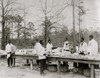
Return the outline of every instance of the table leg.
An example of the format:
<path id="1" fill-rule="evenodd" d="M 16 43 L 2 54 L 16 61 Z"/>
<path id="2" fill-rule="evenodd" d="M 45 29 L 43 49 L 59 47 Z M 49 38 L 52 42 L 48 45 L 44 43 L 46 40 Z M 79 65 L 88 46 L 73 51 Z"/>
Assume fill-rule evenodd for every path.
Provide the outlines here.
<path id="1" fill-rule="evenodd" d="M 14 57 L 13 62 L 14 68 L 15 66 L 15 59 Z"/>
<path id="2" fill-rule="evenodd" d="M 58 73 L 60 73 L 61 67 L 61 61 L 58 61 L 57 70 L 58 68 Z"/>
<path id="3" fill-rule="evenodd" d="M 30 60 L 30 67 L 32 71 L 33 68 L 33 60 Z"/>
<path id="4" fill-rule="evenodd" d="M 12 58 L 12 66 L 15 67 L 15 58 Z"/>
<path id="5" fill-rule="evenodd" d="M 26 59 L 27 66 L 29 63 L 29 59 Z"/>
<path id="6" fill-rule="evenodd" d="M 90 73 L 90 78 L 95 78 L 94 73 L 94 65 L 91 64 L 90 67 L 91 68 Z"/>

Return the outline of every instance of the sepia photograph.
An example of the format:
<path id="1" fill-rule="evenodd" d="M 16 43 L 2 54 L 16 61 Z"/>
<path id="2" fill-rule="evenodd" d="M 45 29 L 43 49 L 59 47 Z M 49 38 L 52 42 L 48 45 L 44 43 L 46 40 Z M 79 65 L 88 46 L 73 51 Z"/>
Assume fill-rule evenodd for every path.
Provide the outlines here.
<path id="1" fill-rule="evenodd" d="M 100 0 L 0 0 L 0 78 L 100 78 Z"/>

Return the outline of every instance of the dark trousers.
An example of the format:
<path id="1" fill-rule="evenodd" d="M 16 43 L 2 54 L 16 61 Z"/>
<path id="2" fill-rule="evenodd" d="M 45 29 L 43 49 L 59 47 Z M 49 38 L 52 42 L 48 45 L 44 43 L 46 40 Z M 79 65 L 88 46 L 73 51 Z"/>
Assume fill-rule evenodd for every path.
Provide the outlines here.
<path id="1" fill-rule="evenodd" d="M 38 66 L 39 66 L 40 60 L 36 60 Z"/>
<path id="2" fill-rule="evenodd" d="M 12 54 L 13 56 L 14 54 L 15 53 L 11 54 L 11 56 L 7 59 L 8 67 L 12 66 L 13 64 L 14 61 L 15 63 L 15 58 L 12 58 Z"/>
<path id="3" fill-rule="evenodd" d="M 40 74 L 43 74 L 44 72 L 44 71 L 46 64 L 46 59 L 41 59 L 40 62 Z"/>
<path id="4" fill-rule="evenodd" d="M 78 67 L 76 62 L 74 62 L 74 67 L 77 68 Z"/>
<path id="5" fill-rule="evenodd" d="M 8 67 L 12 66 L 13 62 L 13 58 L 11 57 L 10 57 L 7 59 Z"/>

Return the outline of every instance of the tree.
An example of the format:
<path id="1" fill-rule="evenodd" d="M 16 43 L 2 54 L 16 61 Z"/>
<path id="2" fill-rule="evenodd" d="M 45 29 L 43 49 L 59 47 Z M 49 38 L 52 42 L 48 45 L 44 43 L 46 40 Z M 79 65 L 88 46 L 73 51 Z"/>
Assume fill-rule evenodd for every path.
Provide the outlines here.
<path id="1" fill-rule="evenodd" d="M 21 39 L 20 38 L 22 27 L 21 23 L 23 22 L 23 18 L 19 15 L 17 15 L 13 17 L 14 19 L 14 21 L 16 24 L 15 30 L 16 28 L 15 32 L 17 32 L 17 39 Z"/>
<path id="2" fill-rule="evenodd" d="M 2 39 L 1 43 L 2 41 L 1 48 L 1 49 L 5 49 L 5 44 L 6 46 L 5 40 L 6 42 L 5 37 L 5 28 L 6 18 L 5 17 L 10 14 L 12 10 L 12 6 L 15 2 L 15 0 L 9 0 L 3 1 L 5 0 L 0 0 L 0 5 L 1 11 L 2 15 L 1 13 L 2 23 L 1 21 L 2 27 Z"/>
<path id="3" fill-rule="evenodd" d="M 35 34 L 35 32 L 34 23 L 32 22 L 28 22 L 27 27 L 28 25 L 28 31 L 30 35 L 30 38 L 33 39 Z"/>
<path id="4" fill-rule="evenodd" d="M 82 21 L 82 16 L 86 14 L 86 10 L 85 10 L 83 5 L 82 4 L 84 3 L 83 0 L 78 0 L 77 4 L 78 12 L 78 18 L 79 24 L 78 22 L 79 28 L 79 43 L 80 41 L 81 36 L 82 38 L 81 34 L 82 36 L 82 29 L 81 31 L 82 23 L 81 25 Z"/>
<path id="5" fill-rule="evenodd" d="M 63 7 L 58 9 L 56 5 L 56 7 L 54 6 L 55 7 L 51 6 L 53 7 L 48 7 L 48 0 L 45 0 L 43 4 L 43 0 L 40 0 L 41 8 L 44 15 L 45 16 L 41 18 L 43 18 L 42 24 L 40 25 L 44 26 L 44 33 L 45 37 L 44 35 L 45 41 L 45 47 L 46 45 L 48 37 L 49 39 L 50 32 L 52 29 L 56 29 L 56 30 L 61 27 L 56 27 L 60 25 L 60 23 L 59 22 L 64 19 L 62 13 L 62 12 L 65 8 L 66 7 L 69 5 L 63 6 Z M 49 4 L 50 4 L 50 3 L 49 2 Z M 51 5 L 52 5 L 52 4 L 51 3 Z"/>

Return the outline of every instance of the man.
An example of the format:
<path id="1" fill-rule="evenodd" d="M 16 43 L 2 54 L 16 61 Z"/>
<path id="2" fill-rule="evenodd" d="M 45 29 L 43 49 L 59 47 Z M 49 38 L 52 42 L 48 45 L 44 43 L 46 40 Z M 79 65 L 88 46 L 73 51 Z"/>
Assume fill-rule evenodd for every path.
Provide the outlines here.
<path id="1" fill-rule="evenodd" d="M 40 45 L 38 45 L 39 49 L 37 51 L 38 56 L 40 63 L 40 74 L 44 74 L 45 65 L 46 61 L 46 55 L 45 57 L 46 52 L 44 47 L 43 46 L 43 42 L 44 41 L 40 40 Z"/>
<path id="2" fill-rule="evenodd" d="M 91 55 L 96 55 L 98 52 L 98 44 L 96 40 L 95 42 L 93 35 L 91 35 L 90 34 L 89 39 L 90 40 L 88 46 L 88 50 L 87 50 L 90 54 Z"/>
<path id="3" fill-rule="evenodd" d="M 46 44 L 46 49 L 49 55 L 50 52 L 52 52 L 53 45 L 52 44 L 50 39 L 49 38 L 47 45 Z"/>
<path id="4" fill-rule="evenodd" d="M 69 46 L 69 42 L 67 37 L 64 43 L 63 50 L 65 51 L 69 51 L 70 50 Z"/>
<path id="5" fill-rule="evenodd" d="M 94 55 L 98 54 L 98 44 L 96 40 L 94 40 L 94 36 L 92 35 L 90 35 L 89 38 L 90 42 L 89 40 L 88 48 L 87 52 L 91 55 Z M 98 68 L 99 68 L 99 65 L 96 65 L 93 67 Z"/>
<path id="6" fill-rule="evenodd" d="M 87 51 L 87 43 L 85 42 L 83 36 L 81 39 L 80 47 L 79 51 L 80 49 L 80 53 L 85 54 Z"/>
<path id="7" fill-rule="evenodd" d="M 12 53 L 12 48 L 13 46 L 10 40 L 9 40 L 8 44 L 6 46 L 7 58 L 8 67 L 12 66 L 13 63 L 11 55 Z"/>
<path id="8" fill-rule="evenodd" d="M 34 48 L 38 54 L 38 52 L 39 48 L 41 44 L 40 44 L 38 39 L 36 39 L 36 44 L 35 42 Z M 37 60 L 36 61 L 38 66 L 39 66 L 39 62 L 41 61 Z"/>
<path id="9" fill-rule="evenodd" d="M 11 48 L 11 56 L 14 55 L 15 55 L 16 49 L 17 49 L 15 45 L 14 44 Z M 15 66 L 15 58 L 12 58 L 12 63 L 13 65 L 11 66 Z"/>
<path id="10" fill-rule="evenodd" d="M 81 38 L 80 47 L 80 54 L 83 55 L 87 54 L 87 43 L 85 42 L 83 37 Z M 89 68 L 88 64 L 79 63 L 79 64 L 78 68 L 81 69 L 85 69 Z"/>
<path id="11" fill-rule="evenodd" d="M 70 48 L 68 38 L 66 38 L 64 43 L 63 50 L 63 51 L 70 52 Z M 67 62 L 63 61 L 63 63 L 62 61 L 63 65 L 68 67 L 68 66 L 70 62 Z"/>

